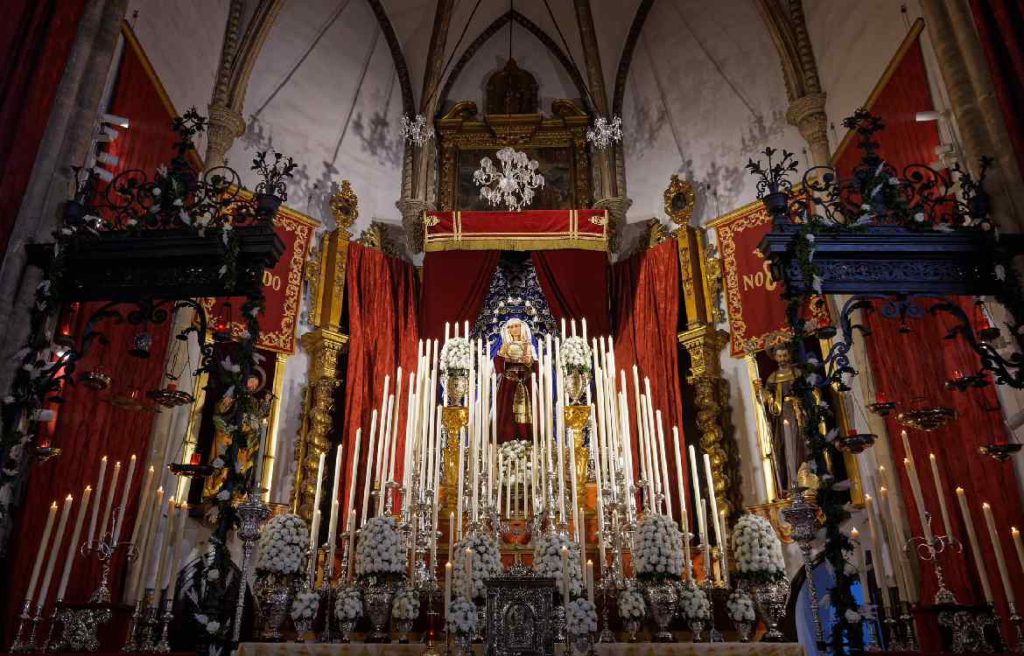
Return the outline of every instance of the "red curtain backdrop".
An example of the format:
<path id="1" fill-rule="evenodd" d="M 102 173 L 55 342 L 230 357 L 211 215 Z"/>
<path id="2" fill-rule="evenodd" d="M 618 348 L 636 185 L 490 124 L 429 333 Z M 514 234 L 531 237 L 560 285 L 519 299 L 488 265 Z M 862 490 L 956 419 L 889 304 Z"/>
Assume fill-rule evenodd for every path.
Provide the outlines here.
<path id="1" fill-rule="evenodd" d="M 617 366 L 626 372 L 631 421 L 636 419 L 631 373 L 632 365 L 637 364 L 641 378 L 650 377 L 653 409 L 662 411 L 665 433 L 666 458 L 672 488 L 675 517 L 679 517 L 672 437 L 672 428 L 678 425 L 683 456 L 682 469 L 685 480 L 689 480 L 683 438 L 682 386 L 680 378 L 678 332 L 681 281 L 676 241 L 668 241 L 611 267 L 612 301 Z M 632 436 L 634 453 L 639 453 L 635 429 Z M 688 487 L 687 498 L 692 500 L 692 494 Z M 635 470 L 639 468 L 639 460 L 635 459 Z"/>
<path id="2" fill-rule="evenodd" d="M 4 3 L 5 20 L 0 23 L 0 253 L 5 253 L 23 196 L 29 181 L 40 142 L 43 136 L 54 100 L 76 33 L 78 24 L 86 5 L 86 0 L 10 0 Z"/>
<path id="3" fill-rule="evenodd" d="M 419 326 L 422 338 L 443 340 L 445 322 L 469 322 L 472 327 L 478 316 L 500 258 L 500 251 L 443 251 L 426 253 L 423 266 L 422 313 Z"/>
<path id="4" fill-rule="evenodd" d="M 1018 0 L 971 0 L 971 9 L 991 76 L 1003 113 L 1012 144 L 1018 161 L 1019 168 L 1024 172 L 1024 119 L 1020 111 L 1024 104 L 1024 5 Z"/>
<path id="5" fill-rule="evenodd" d="M 599 251 L 573 250 L 553 250 L 549 251 L 532 251 L 531 256 L 543 292 L 555 319 L 578 320 L 587 319 L 589 336 L 604 336 L 610 334 L 608 299 L 609 295 L 609 262 L 607 253 Z"/>
<path id="6" fill-rule="evenodd" d="M 398 446 L 396 452 L 401 454 L 404 441 L 404 424 L 408 385 L 408 373 L 415 368 L 418 336 L 416 321 L 418 315 L 416 270 L 411 264 L 386 256 L 378 250 L 351 243 L 348 252 L 347 288 L 350 335 L 345 383 L 345 415 L 340 439 L 344 445 L 342 497 L 339 501 L 347 519 L 346 503 L 349 486 L 353 484 L 351 466 L 354 451 L 356 430 L 362 426 L 363 438 L 357 470 L 355 505 L 359 513 L 366 469 L 371 413 L 381 405 L 383 380 L 386 375 L 392 376 L 391 391 L 395 390 L 395 372 L 400 365 L 403 369 L 402 402 L 399 408 Z M 401 477 L 401 458 L 396 466 L 396 476 Z"/>

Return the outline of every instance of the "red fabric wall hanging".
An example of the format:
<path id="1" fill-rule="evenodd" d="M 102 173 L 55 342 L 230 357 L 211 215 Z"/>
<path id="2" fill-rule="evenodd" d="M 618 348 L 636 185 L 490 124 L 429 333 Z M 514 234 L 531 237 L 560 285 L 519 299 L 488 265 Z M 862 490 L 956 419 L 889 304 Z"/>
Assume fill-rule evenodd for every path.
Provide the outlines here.
<path id="1" fill-rule="evenodd" d="M 599 251 L 575 250 L 531 251 L 531 256 L 540 284 L 555 320 L 587 319 L 589 337 L 610 335 L 609 306 L 609 262 L 607 253 Z"/>
<path id="2" fill-rule="evenodd" d="M 467 320 L 472 327 L 478 316 L 500 258 L 500 251 L 489 250 L 485 251 L 444 251 L 425 253 L 423 268 L 422 313 L 419 325 L 420 334 L 425 338 L 444 340 L 444 326 L 446 322 L 458 322 L 460 326 Z"/>

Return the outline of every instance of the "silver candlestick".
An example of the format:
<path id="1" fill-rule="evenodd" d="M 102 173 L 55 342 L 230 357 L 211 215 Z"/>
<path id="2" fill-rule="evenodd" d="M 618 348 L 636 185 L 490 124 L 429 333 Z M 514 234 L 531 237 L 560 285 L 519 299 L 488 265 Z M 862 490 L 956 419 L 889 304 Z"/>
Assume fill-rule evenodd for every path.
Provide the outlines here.
<path id="1" fill-rule="evenodd" d="M 905 551 L 912 550 L 921 562 L 931 562 L 937 580 L 938 588 L 933 602 L 937 605 L 954 605 L 958 604 L 956 596 L 946 585 L 944 578 L 943 570 L 939 561 L 939 555 L 948 550 L 954 553 L 962 553 L 962 542 L 951 536 L 937 535 L 933 534 L 930 540 L 920 536 L 915 536 L 909 539 L 904 547 Z M 930 528 L 932 517 L 930 512 L 924 511 L 925 520 Z"/>
<path id="2" fill-rule="evenodd" d="M 900 616 L 900 620 L 903 626 L 904 634 L 904 639 L 903 646 L 905 651 L 912 652 L 918 652 L 920 649 L 916 634 L 916 631 L 911 611 L 909 602 L 904 601 L 902 605 L 902 612 Z"/>
<path id="3" fill-rule="evenodd" d="M 823 649 L 825 645 L 824 633 L 819 611 L 818 598 L 813 576 L 812 543 L 816 537 L 820 524 L 817 507 L 807 502 L 802 489 L 798 489 L 795 494 L 791 505 L 781 511 L 782 519 L 793 527 L 793 538 L 799 545 L 803 561 L 806 582 L 815 631 L 815 638 L 819 649 Z"/>
<path id="4" fill-rule="evenodd" d="M 260 536 L 262 523 L 270 516 L 270 511 L 267 505 L 261 499 L 262 490 L 250 489 L 248 496 L 238 507 L 239 526 L 237 534 L 243 545 L 243 549 L 238 596 L 236 604 L 234 621 L 232 629 L 233 641 L 238 643 L 240 635 L 245 601 L 245 595 L 251 573 L 252 559 Z"/>
<path id="5" fill-rule="evenodd" d="M 1010 615 L 1009 620 L 1013 626 L 1015 633 L 1016 644 L 1013 650 L 1017 653 L 1024 654 L 1024 630 L 1022 630 L 1022 618 L 1015 602 L 1009 602 L 1008 605 Z"/>
<path id="6" fill-rule="evenodd" d="M 158 611 L 160 627 L 160 638 L 154 647 L 154 652 L 165 654 L 170 652 L 169 638 L 168 633 L 170 622 L 173 618 L 172 605 L 173 607 L 173 599 L 169 588 L 162 599 L 163 612 Z"/>
<path id="7" fill-rule="evenodd" d="M 141 595 L 134 605 L 133 613 L 129 621 L 126 638 L 121 650 L 124 653 L 134 653 L 138 651 L 138 646 L 137 635 L 143 612 L 144 604 L 144 597 Z"/>
<path id="8" fill-rule="evenodd" d="M 35 651 L 35 626 L 36 622 L 33 620 L 32 605 L 30 601 L 26 600 L 23 604 L 21 612 L 18 617 L 19 621 L 14 640 L 10 647 L 10 653 L 22 653 Z M 25 627 L 25 623 L 29 623 L 31 627 L 29 637 L 26 639 L 24 635 Z"/>

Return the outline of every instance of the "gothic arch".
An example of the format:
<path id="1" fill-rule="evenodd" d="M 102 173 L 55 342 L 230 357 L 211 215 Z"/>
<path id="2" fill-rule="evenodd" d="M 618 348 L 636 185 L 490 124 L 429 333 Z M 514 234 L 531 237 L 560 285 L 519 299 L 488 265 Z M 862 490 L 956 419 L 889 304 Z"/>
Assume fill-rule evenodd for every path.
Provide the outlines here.
<path id="1" fill-rule="evenodd" d="M 400 85 L 402 99 L 403 113 L 409 115 L 416 113 L 414 100 L 408 68 L 400 43 L 388 16 L 380 0 L 366 0 L 377 19 L 380 28 L 389 48 Z"/>

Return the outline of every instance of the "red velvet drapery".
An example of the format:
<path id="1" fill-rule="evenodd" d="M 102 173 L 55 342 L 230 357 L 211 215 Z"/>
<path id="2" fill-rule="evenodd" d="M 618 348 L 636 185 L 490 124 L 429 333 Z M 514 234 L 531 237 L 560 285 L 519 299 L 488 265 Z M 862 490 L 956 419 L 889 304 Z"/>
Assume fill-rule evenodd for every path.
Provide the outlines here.
<path id="1" fill-rule="evenodd" d="M 574 250 L 531 251 L 531 257 L 543 292 L 555 319 L 587 319 L 589 336 L 604 336 L 610 333 L 608 300 L 609 284 L 609 263 L 607 253 L 599 251 Z"/>
<path id="2" fill-rule="evenodd" d="M 5 20 L 0 23 L 0 254 L 5 253 L 23 195 L 28 184 L 39 147 L 76 33 L 78 24 L 87 3 L 83 0 L 9 0 L 3 7 Z"/>
<path id="3" fill-rule="evenodd" d="M 422 313 L 419 324 L 420 335 L 424 338 L 443 340 L 444 326 L 446 322 L 458 322 L 460 326 L 467 320 L 472 327 L 478 316 L 500 257 L 500 251 L 446 251 L 425 253 L 423 269 L 423 288 L 421 301 Z"/>
<path id="4" fill-rule="evenodd" d="M 680 273 L 676 241 L 669 241 L 611 266 L 612 298 L 617 366 L 626 373 L 631 420 L 635 421 L 636 411 L 632 389 L 631 367 L 636 363 L 640 376 L 651 378 L 652 404 L 655 410 L 661 410 L 664 422 L 666 455 L 673 495 L 675 517 L 679 517 L 672 437 L 672 427 L 679 426 L 682 452 L 683 414 L 677 333 L 680 310 Z M 684 477 L 689 476 L 685 453 L 681 464 Z M 638 453 L 637 434 L 633 431 L 633 452 Z M 639 468 L 639 461 L 635 459 L 635 470 Z"/>
<path id="5" fill-rule="evenodd" d="M 1024 172 L 1024 118 L 1019 110 L 1024 106 L 1024 5 L 1018 0 L 971 0 L 970 5 L 992 80 L 1002 111 L 1020 170 Z"/>
<path id="6" fill-rule="evenodd" d="M 357 468 L 355 505 L 359 513 L 368 447 L 370 422 L 373 409 L 381 406 L 384 375 L 392 376 L 391 392 L 395 389 L 394 378 L 398 366 L 403 367 L 402 402 L 399 408 L 398 443 L 396 453 L 401 453 L 404 442 L 405 401 L 408 395 L 407 376 L 415 367 L 418 335 L 416 320 L 418 313 L 416 272 L 412 264 L 386 256 L 377 250 L 354 243 L 349 245 L 346 291 L 348 304 L 350 332 L 347 369 L 345 377 L 345 416 L 340 439 L 344 445 L 342 497 L 339 501 L 347 518 L 346 502 L 349 487 L 352 483 L 351 464 L 354 453 L 356 430 L 361 426 L 364 434 Z M 400 478 L 402 469 L 400 458 L 396 466 L 396 475 Z"/>

